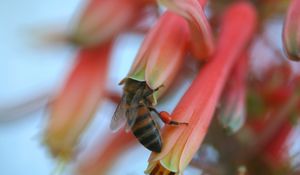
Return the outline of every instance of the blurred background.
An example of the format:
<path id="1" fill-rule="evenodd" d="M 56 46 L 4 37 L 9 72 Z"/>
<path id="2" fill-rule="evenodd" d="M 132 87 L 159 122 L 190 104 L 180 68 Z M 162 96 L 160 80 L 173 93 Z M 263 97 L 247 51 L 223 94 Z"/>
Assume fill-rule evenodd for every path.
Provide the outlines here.
<path id="1" fill-rule="evenodd" d="M 0 135 L 0 168 L 1 174 L 11 175 L 24 174 L 30 174 L 34 175 L 49 174 L 55 166 L 55 162 L 51 158 L 42 144 L 42 132 L 45 115 L 45 106 L 49 97 L 60 85 L 72 62 L 71 58 L 74 53 L 67 49 L 51 49 L 39 46 L 39 40 L 40 30 L 43 25 L 52 26 L 54 28 L 61 25 L 66 25 L 71 19 L 75 9 L 78 8 L 79 0 L 70 0 L 62 1 L 58 0 L 48 1 L 30 0 L 26 1 L 10 0 L 5 0 L 0 2 L 0 36 L 1 40 L 0 53 Z M 44 31 L 51 31 L 51 28 L 44 28 Z"/>
<path id="2" fill-rule="evenodd" d="M 48 114 L 47 105 L 49 101 L 61 87 L 65 79 L 72 68 L 77 51 L 74 47 L 63 45 L 49 45 L 45 39 L 48 33 L 65 30 L 76 17 L 77 12 L 82 4 L 82 0 L 55 0 L 49 1 L 29 0 L 25 1 L 9 0 L 1 0 L 0 5 L 0 111 L 0 172 L 4 175 L 17 175 L 22 174 L 29 175 L 47 175 L 53 173 L 57 167 L 57 161 L 53 159 L 42 142 L 43 133 Z M 114 46 L 111 61 L 107 86 L 116 93 L 121 94 L 121 87 L 117 85 L 126 75 L 144 37 L 138 34 L 127 33 L 121 35 Z M 88 150 L 95 149 L 97 144 L 100 146 L 104 135 L 109 132 L 109 124 L 115 108 L 115 104 L 109 101 L 105 101 L 97 112 L 94 121 L 84 134 L 81 142 L 79 160 Z M 136 145 L 118 159 L 109 175 L 138 175 L 146 169 L 150 152 L 140 145 Z M 273 50 L 266 49 L 264 41 L 256 38 L 251 48 L 251 66 L 257 68 L 253 72 L 259 76 L 259 70 L 264 70 L 275 55 Z M 272 44 L 272 48 L 282 49 L 281 39 L 282 17 L 269 19 L 261 33 Z M 171 112 L 174 107 L 190 84 L 197 71 L 191 71 L 188 75 L 176 89 L 176 93 L 167 96 L 157 108 Z M 300 143 L 293 144 L 300 132 L 299 124 L 288 138 L 289 145 L 289 154 L 294 155 L 300 151 Z M 208 157 L 217 157 L 214 149 L 208 146 L 202 146 Z M 200 170 L 189 167 L 184 174 L 199 174 Z M 72 166 L 76 166 L 76 162 L 67 167 L 66 174 L 72 174 Z M 293 63 L 294 72 L 299 72 L 299 63 Z M 293 163 L 298 166 L 300 159 L 298 155 Z"/>
<path id="3" fill-rule="evenodd" d="M 42 144 L 42 136 L 47 114 L 46 105 L 49 99 L 62 84 L 73 63 L 73 59 L 75 53 L 73 48 L 63 47 L 48 47 L 42 44 L 43 34 L 53 31 L 58 31 L 68 25 L 74 16 L 74 12 L 79 8 L 80 0 L 67 0 L 63 1 L 57 0 L 48 1 L 30 0 L 26 1 L 10 0 L 5 0 L 0 2 L 0 37 L 1 41 L 0 48 L 0 134 L 0 168 L 1 174 L 10 175 L 28 174 L 35 175 L 50 174 L 56 166 L 55 162 Z M 142 37 L 130 37 L 136 40 L 137 45 L 128 46 L 127 50 L 121 54 L 116 53 L 116 56 L 127 63 L 128 67 L 117 67 L 112 69 L 115 73 L 111 80 L 115 82 L 109 84 L 116 87 L 116 81 L 120 80 L 122 76 L 126 75 L 130 65 L 127 61 L 131 62 Z M 97 116 L 105 116 L 91 127 L 92 135 L 95 137 L 101 133 L 101 129 L 107 129 L 108 122 L 115 107 L 111 104 L 104 104 L 108 106 L 106 111 L 99 112 Z M 139 152 L 137 156 L 142 156 L 146 160 L 149 153 L 140 147 Z M 146 161 L 141 166 L 141 172 L 146 167 Z"/>

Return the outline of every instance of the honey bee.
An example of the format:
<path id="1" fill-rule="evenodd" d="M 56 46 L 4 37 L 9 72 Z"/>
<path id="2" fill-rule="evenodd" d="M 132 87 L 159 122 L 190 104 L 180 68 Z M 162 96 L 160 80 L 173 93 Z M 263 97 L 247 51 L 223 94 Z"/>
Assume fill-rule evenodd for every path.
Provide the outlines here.
<path id="1" fill-rule="evenodd" d="M 110 127 L 114 132 L 119 129 L 126 124 L 126 131 L 132 131 L 132 132 L 142 145 L 151 151 L 157 152 L 161 152 L 162 146 L 162 141 L 160 133 L 160 128 L 158 124 L 151 112 L 154 112 L 164 123 L 174 125 L 178 125 L 183 124 L 187 125 L 187 123 L 182 123 L 171 120 L 171 119 L 168 113 L 164 112 L 159 113 L 153 106 L 153 93 L 159 90 L 162 86 L 155 89 L 150 88 L 145 81 L 138 81 L 130 78 L 126 78 L 119 83 L 121 84 L 125 84 L 123 89 L 124 93 L 121 99 L 121 101 L 118 105 L 112 119 Z"/>

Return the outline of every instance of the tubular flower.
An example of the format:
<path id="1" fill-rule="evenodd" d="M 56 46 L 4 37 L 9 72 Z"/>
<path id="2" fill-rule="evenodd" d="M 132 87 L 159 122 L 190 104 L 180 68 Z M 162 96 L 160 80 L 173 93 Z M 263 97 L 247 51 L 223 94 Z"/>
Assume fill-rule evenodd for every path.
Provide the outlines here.
<path id="1" fill-rule="evenodd" d="M 124 132 L 126 131 L 122 131 L 115 134 L 111 134 L 109 137 L 109 141 L 105 142 L 106 143 L 104 147 L 103 148 L 103 144 L 101 141 L 101 144 L 96 146 L 96 150 L 100 150 L 97 152 L 93 151 L 84 161 L 82 161 L 77 170 L 76 174 L 79 175 L 93 175 L 106 174 L 109 169 L 113 164 L 116 159 L 124 152 L 136 143 L 137 143 L 135 138 L 130 134 Z M 98 149 L 102 147 L 102 149 Z"/>
<path id="2" fill-rule="evenodd" d="M 284 47 L 289 57 L 289 59 L 296 61 L 299 61 L 300 59 L 300 11 L 300 0 L 293 0 L 290 5 L 288 11 L 285 21 L 283 33 L 283 39 Z"/>
<path id="3" fill-rule="evenodd" d="M 149 32 L 144 41 L 138 53 L 129 73 L 127 77 L 139 81 L 145 81 L 153 90 L 161 85 L 167 86 L 171 83 L 179 69 L 182 64 L 184 56 L 185 55 L 188 41 L 188 32 L 187 25 L 184 19 L 176 15 L 171 12 L 165 12 L 160 18 L 158 22 L 155 25 Z"/>
<path id="4" fill-rule="evenodd" d="M 102 43 L 108 41 L 116 35 L 128 29 L 137 22 L 147 4 L 153 3 L 156 1 L 146 0 L 141 1 L 137 0 L 89 0 L 87 5 L 80 18 L 78 22 L 73 29 L 70 38 L 71 42 L 81 45 L 88 46 Z"/>
<path id="5" fill-rule="evenodd" d="M 205 65 L 190 87 L 176 107 L 172 115 L 172 120 L 188 122 L 189 126 L 173 127 L 166 127 L 161 134 L 164 141 L 164 145 L 161 153 L 152 153 L 146 173 L 154 174 L 158 174 L 157 170 L 159 170 L 161 174 L 181 174 L 199 148 L 206 133 L 219 99 L 222 90 L 233 64 L 239 57 L 252 37 L 256 23 L 256 14 L 254 8 L 247 3 L 238 3 L 229 8 L 224 15 L 220 36 L 217 44 L 216 53 L 211 61 Z"/>
<path id="6" fill-rule="evenodd" d="M 246 55 L 243 55 L 237 62 L 234 66 L 234 67 L 226 87 L 224 90 L 224 95 L 222 101 L 222 105 L 220 113 L 219 119 L 223 127 L 230 133 L 235 133 L 241 128 L 245 121 L 246 113 L 245 109 L 246 83 L 247 68 L 248 64 L 248 59 Z"/>
<path id="7" fill-rule="evenodd" d="M 50 116 L 46 130 L 44 141 L 49 148 L 53 156 L 65 161 L 67 161 L 73 158 L 76 150 L 76 146 L 79 140 L 81 134 L 93 117 L 93 115 L 101 99 L 104 95 L 106 77 L 109 58 L 110 44 L 93 48 L 82 49 L 77 56 L 78 62 L 73 71 L 72 71 L 63 88 L 50 105 Z"/>
<path id="8" fill-rule="evenodd" d="M 159 2 L 167 7 L 174 12 L 184 17 L 188 22 L 190 28 L 191 36 L 190 49 L 192 54 L 197 58 L 203 60 L 203 59 L 207 59 L 213 53 L 214 49 L 214 45 L 212 32 L 210 26 L 206 17 L 203 10 L 202 6 L 204 6 L 206 2 L 205 0 L 198 0 L 200 1 L 194 0 L 159 0 Z"/>

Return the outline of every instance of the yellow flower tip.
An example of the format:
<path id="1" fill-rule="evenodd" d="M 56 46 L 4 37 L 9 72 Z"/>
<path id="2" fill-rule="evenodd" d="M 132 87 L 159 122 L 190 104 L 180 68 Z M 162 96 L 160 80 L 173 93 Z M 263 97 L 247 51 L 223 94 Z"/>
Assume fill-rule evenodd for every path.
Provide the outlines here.
<path id="1" fill-rule="evenodd" d="M 56 166 L 51 174 L 52 175 L 60 175 L 64 174 L 64 173 L 66 166 L 67 162 L 65 160 L 61 159 L 59 159 Z"/>
<path id="2" fill-rule="evenodd" d="M 146 171 L 145 172 L 146 174 L 153 175 L 177 175 L 181 174 L 177 172 L 173 172 L 165 167 L 158 161 L 157 162 L 153 162 L 149 164 Z"/>
<path id="3" fill-rule="evenodd" d="M 50 152 L 53 157 L 59 160 L 59 162 L 69 162 L 73 157 L 76 151 L 75 151 L 74 147 L 72 148 L 63 145 L 54 138 L 46 135 L 44 140 L 43 143 L 48 146 Z"/>
<path id="4" fill-rule="evenodd" d="M 67 39 L 67 42 L 75 46 L 82 46 L 87 47 L 94 44 L 95 43 L 90 43 L 90 41 L 85 38 L 87 37 L 83 37 L 85 36 L 79 33 L 80 32 L 76 33 L 75 32 L 73 33 L 68 35 L 66 41 Z"/>

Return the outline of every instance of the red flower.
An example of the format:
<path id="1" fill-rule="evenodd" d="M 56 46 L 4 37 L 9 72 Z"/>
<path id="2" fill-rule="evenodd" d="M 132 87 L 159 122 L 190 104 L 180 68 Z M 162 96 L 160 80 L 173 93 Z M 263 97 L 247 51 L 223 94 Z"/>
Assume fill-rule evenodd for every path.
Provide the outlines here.
<path id="1" fill-rule="evenodd" d="M 150 4 L 154 4 L 156 2 L 153 0 L 93 0 L 89 0 L 86 7 L 82 13 L 78 21 L 75 25 L 71 32 L 70 40 L 76 44 L 87 46 L 95 45 L 103 43 L 110 40 L 121 32 L 123 32 L 127 30 L 137 23 L 138 19 L 142 16 L 142 13 L 146 6 Z"/>
<path id="2" fill-rule="evenodd" d="M 243 125 L 245 121 L 246 116 L 245 95 L 246 97 L 246 76 L 248 72 L 247 68 L 248 66 L 248 57 L 245 53 L 237 62 L 234 66 L 233 70 L 225 88 L 223 92 L 222 104 L 219 119 L 222 125 L 229 133 L 233 133 L 238 131 Z"/>
<path id="3" fill-rule="evenodd" d="M 232 66 L 242 53 L 253 35 L 256 23 L 256 16 L 255 9 L 247 3 L 239 3 L 230 7 L 226 12 L 222 21 L 220 37 L 217 46 L 216 52 L 212 60 L 203 67 L 196 78 L 175 109 L 172 115 L 172 120 L 188 122 L 189 126 L 171 127 L 167 127 L 163 130 L 162 137 L 164 142 L 162 152 L 158 154 L 153 152 L 151 157 L 150 157 L 148 169 L 145 171 L 151 174 L 168 173 L 172 173 L 181 174 L 189 163 L 201 144 L 206 133 L 219 99 L 220 95 Z"/>
<path id="4" fill-rule="evenodd" d="M 155 25 L 149 32 L 145 38 L 139 51 L 129 73 L 126 78 L 131 78 L 140 81 L 145 81 L 153 90 L 161 85 L 168 87 L 171 83 L 177 74 L 182 63 L 187 50 L 188 38 L 188 32 L 187 25 L 184 19 L 176 15 L 171 12 L 165 12 L 160 18 Z M 162 88 L 162 90 L 166 90 L 168 88 Z M 159 91 L 160 94 L 163 91 Z"/>
<path id="5" fill-rule="evenodd" d="M 49 148 L 53 156 L 63 160 L 63 161 L 67 161 L 73 158 L 76 151 L 76 147 L 78 143 L 80 136 L 93 117 L 94 114 L 99 104 L 104 96 L 106 78 L 110 49 L 110 44 L 107 45 L 80 50 L 77 58 L 78 60 L 77 64 L 73 71 L 72 71 L 63 88 L 55 98 L 53 102 L 50 105 L 50 115 L 45 134 L 44 141 Z"/>
<path id="6" fill-rule="evenodd" d="M 81 162 L 77 170 L 76 174 L 81 175 L 93 175 L 106 174 L 109 169 L 115 160 L 125 151 L 136 143 L 137 143 L 135 138 L 130 134 L 126 133 L 123 131 L 113 134 L 108 134 L 108 140 L 105 140 L 105 144 L 102 139 L 100 145 L 96 145 L 95 149 L 96 151 L 91 152 L 87 157 L 87 158 L 82 161 Z"/>
<path id="7" fill-rule="evenodd" d="M 214 43 L 211 29 L 209 24 L 204 13 L 202 6 L 204 6 L 206 2 L 205 0 L 198 0 L 200 1 L 194 0 L 159 0 L 159 2 L 166 6 L 171 10 L 187 19 L 190 29 L 191 36 L 190 49 L 192 53 L 196 58 L 201 59 L 201 60 L 206 59 L 210 56 L 211 56 L 214 50 Z"/>

